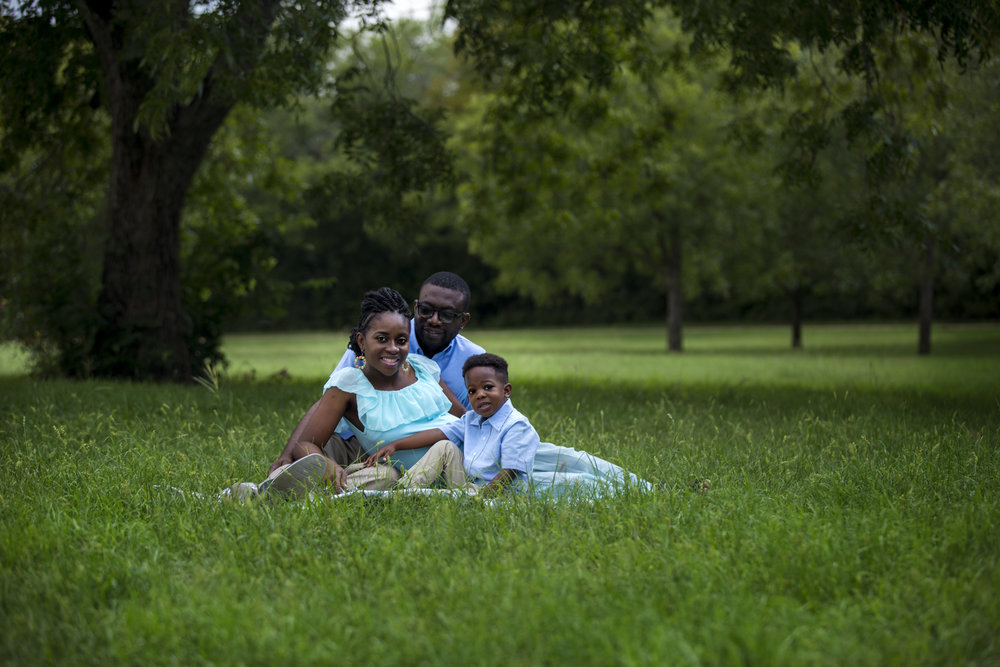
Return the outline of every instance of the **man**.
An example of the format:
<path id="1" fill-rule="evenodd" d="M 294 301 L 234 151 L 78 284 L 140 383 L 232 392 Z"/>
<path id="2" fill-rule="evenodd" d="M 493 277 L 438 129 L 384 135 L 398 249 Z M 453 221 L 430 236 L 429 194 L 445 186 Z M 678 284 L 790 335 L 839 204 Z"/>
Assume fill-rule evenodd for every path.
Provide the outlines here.
<path id="1" fill-rule="evenodd" d="M 462 373 L 463 364 L 468 357 L 485 352 L 483 348 L 460 334 L 470 319 L 469 307 L 471 292 L 465 280 L 452 272 L 436 272 L 423 282 L 413 306 L 414 317 L 410 326 L 410 354 L 422 355 L 436 362 L 441 369 L 441 378 L 460 402 L 469 410 L 470 405 Z M 364 453 L 356 439 L 342 422 L 340 432 L 333 435 L 324 448 L 324 452 L 339 468 L 348 467 L 347 471 L 337 472 L 338 478 L 343 479 L 349 476 L 352 487 L 362 489 L 388 489 L 399 477 L 391 467 L 383 466 L 364 467 L 359 461 Z M 320 401 L 318 401 L 310 407 L 291 434 L 288 443 L 297 442 Z M 355 354 L 348 348 L 333 371 L 350 366 L 355 362 Z M 271 465 L 270 472 L 291 462 L 280 457 Z"/>

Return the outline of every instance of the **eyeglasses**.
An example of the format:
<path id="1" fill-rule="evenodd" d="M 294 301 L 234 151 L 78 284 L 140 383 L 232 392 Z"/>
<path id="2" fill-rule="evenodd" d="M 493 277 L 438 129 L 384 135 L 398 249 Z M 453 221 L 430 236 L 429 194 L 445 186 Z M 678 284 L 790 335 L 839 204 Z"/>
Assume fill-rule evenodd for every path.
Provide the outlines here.
<path id="1" fill-rule="evenodd" d="M 436 312 L 440 322 L 444 324 L 449 324 L 466 314 L 452 310 L 436 309 L 428 305 L 418 301 L 415 307 L 416 315 L 422 319 L 430 319 Z"/>

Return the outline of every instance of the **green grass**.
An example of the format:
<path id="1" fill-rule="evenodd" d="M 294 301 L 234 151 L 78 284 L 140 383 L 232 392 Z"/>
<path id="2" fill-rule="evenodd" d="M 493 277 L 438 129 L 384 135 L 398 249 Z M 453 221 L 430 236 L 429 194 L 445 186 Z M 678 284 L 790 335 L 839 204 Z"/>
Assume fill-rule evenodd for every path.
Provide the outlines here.
<path id="1" fill-rule="evenodd" d="M 22 374 L 26 372 L 28 367 L 28 356 L 20 346 L 13 343 L 5 342 L 0 342 L 0 376 L 5 376 Z"/>
<path id="2" fill-rule="evenodd" d="M 340 353 L 343 335 L 242 336 L 226 339 L 232 363 L 217 394 L 205 389 L 97 382 L 37 382 L 15 375 L 0 378 L 0 522 L 0 664 L 369 664 L 610 664 L 911 665 L 1000 664 L 1000 326 L 937 327 L 933 356 L 918 359 L 911 326 L 807 328 L 805 351 L 787 351 L 787 331 L 777 328 L 691 328 L 683 355 L 666 355 L 660 330 L 474 331 L 474 339 L 511 360 L 515 404 L 532 418 L 543 439 L 587 449 L 664 485 L 662 490 L 585 504 L 519 500 L 497 508 L 448 499 L 326 500 L 312 504 L 236 505 L 194 498 L 155 485 L 211 494 L 237 480 L 259 480 Z M 691 491 L 690 480 L 711 478 L 709 492 Z"/>

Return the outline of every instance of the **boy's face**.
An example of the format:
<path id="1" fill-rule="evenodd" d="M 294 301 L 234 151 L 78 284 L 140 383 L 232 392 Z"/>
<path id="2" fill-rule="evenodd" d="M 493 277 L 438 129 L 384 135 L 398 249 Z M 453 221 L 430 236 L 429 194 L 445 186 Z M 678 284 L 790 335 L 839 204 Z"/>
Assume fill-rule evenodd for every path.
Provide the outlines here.
<path id="1" fill-rule="evenodd" d="M 472 409 L 484 419 L 491 417 L 504 403 L 509 398 L 511 391 L 511 385 L 505 382 L 493 367 L 485 366 L 478 366 L 469 369 L 465 376 L 465 381 Z"/>

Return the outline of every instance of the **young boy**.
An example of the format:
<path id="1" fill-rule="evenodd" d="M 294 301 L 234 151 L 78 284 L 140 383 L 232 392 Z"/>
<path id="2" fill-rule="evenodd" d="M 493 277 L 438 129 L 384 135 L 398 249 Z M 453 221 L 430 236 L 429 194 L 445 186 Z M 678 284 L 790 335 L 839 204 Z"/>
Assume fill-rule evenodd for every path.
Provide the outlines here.
<path id="1" fill-rule="evenodd" d="M 464 487 L 458 463 L 463 455 L 456 445 L 464 445 L 464 477 L 489 497 L 523 485 L 532 467 L 540 438 L 526 417 L 514 408 L 510 400 L 511 386 L 508 380 L 508 363 L 496 354 L 485 353 L 469 357 L 463 365 L 463 375 L 472 409 L 461 418 L 441 428 L 428 430 L 403 438 L 383 447 L 366 461 L 370 465 L 387 458 L 396 451 L 434 445 L 427 454 L 402 476 L 396 488 L 412 488 L 426 485 L 440 476 L 444 477 L 449 486 Z"/>

